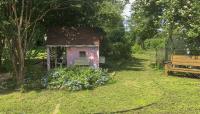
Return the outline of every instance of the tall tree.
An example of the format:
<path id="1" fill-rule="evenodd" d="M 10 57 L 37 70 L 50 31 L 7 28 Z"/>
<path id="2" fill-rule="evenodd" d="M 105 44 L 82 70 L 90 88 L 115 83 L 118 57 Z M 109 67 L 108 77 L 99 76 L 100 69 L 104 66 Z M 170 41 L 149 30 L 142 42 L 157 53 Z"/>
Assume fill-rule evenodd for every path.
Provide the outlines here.
<path id="1" fill-rule="evenodd" d="M 2 61 L 3 57 L 2 59 L 3 54 L 2 56 L 5 45 L 5 38 L 2 37 L 4 36 L 0 36 L 0 73 L 1 71 L 2 65 Z"/>
<path id="2" fill-rule="evenodd" d="M 154 36 L 158 33 L 157 30 L 160 29 L 167 36 L 166 39 L 167 43 L 169 40 L 172 44 L 173 36 L 178 34 L 180 38 L 181 37 L 188 39 L 195 39 L 199 37 L 199 24 L 200 14 L 200 10 L 199 5 L 200 7 L 200 1 L 198 0 L 189 0 L 185 1 L 181 0 L 136 0 L 133 5 L 132 26 L 133 24 L 132 31 L 133 35 L 138 42 L 143 41 L 148 38 L 154 38 Z"/>
<path id="3" fill-rule="evenodd" d="M 162 14 L 162 5 L 158 5 L 156 2 L 158 1 L 156 0 L 137 0 L 133 3 L 132 8 L 133 11 L 131 19 L 132 29 L 131 27 L 132 36 L 136 43 L 139 43 L 143 48 L 144 46 L 143 44 L 146 39 L 148 39 L 153 38 L 157 33 L 158 32 L 159 24 L 157 23 L 159 20 L 159 16 L 163 15 Z"/>
<path id="4" fill-rule="evenodd" d="M 191 48 L 198 49 L 199 51 L 200 47 L 198 45 L 194 45 L 196 44 L 196 40 L 200 38 L 200 24 L 198 20 L 200 20 L 200 1 L 198 0 L 187 0 L 187 3 L 186 1 L 178 0 L 160 0 L 156 3 L 160 4 L 164 4 L 163 13 L 163 14 L 161 17 L 162 22 L 161 26 L 164 31 L 168 36 L 166 39 L 166 46 L 169 47 L 168 45 L 170 45 L 173 52 L 175 48 L 175 45 L 173 41 L 173 36 L 177 36 L 183 40 L 187 42 L 187 48 Z"/>
<path id="5" fill-rule="evenodd" d="M 1 26 L 5 23 L 4 19 L 5 21 L 5 17 L 4 13 L 6 12 L 1 12 L 3 8 L 3 4 L 0 4 L 0 15 L 1 13 L 0 20 L 0 71 L 1 73 L 2 64 L 3 60 L 2 62 L 3 56 L 3 51 L 5 47 L 6 38 L 5 37 L 3 30 L 3 26 Z"/>
<path id="6" fill-rule="evenodd" d="M 16 77 L 16 78 L 18 85 L 22 84 L 24 79 L 25 65 L 25 61 L 26 53 L 33 38 L 36 29 L 38 24 L 49 11 L 60 7 L 56 0 L 1 0 L 0 2 L 1 6 L 1 10 L 0 11 L 2 15 L 4 20 L 2 21 L 1 26 L 5 38 L 7 38 L 7 43 L 10 49 L 10 53 L 13 67 L 13 72 Z"/>

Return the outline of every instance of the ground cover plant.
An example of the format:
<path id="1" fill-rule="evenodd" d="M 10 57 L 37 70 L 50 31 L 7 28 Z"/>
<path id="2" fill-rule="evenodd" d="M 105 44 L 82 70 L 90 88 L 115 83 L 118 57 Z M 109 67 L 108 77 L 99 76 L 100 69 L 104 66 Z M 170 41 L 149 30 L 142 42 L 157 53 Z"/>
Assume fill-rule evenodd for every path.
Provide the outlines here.
<path id="1" fill-rule="evenodd" d="M 76 91 L 84 89 L 93 89 L 93 88 L 98 86 L 105 85 L 111 78 L 108 73 L 107 70 L 101 69 L 95 69 L 88 67 L 70 67 L 66 68 L 61 68 L 53 69 L 52 71 L 48 72 L 47 77 L 46 75 L 43 79 L 43 85 L 48 88 L 53 89 L 61 89 L 66 88 L 73 91 Z"/>

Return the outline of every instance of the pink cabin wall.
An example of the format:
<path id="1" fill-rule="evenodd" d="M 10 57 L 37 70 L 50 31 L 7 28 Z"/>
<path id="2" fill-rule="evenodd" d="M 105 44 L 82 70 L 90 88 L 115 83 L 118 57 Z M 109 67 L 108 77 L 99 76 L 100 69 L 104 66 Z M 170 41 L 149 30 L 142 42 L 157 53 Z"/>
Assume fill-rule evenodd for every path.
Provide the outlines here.
<path id="1" fill-rule="evenodd" d="M 89 60 L 90 62 L 90 66 L 96 68 L 100 67 L 99 66 L 99 48 L 97 47 L 79 47 L 81 48 L 75 47 L 69 47 L 71 48 L 67 48 L 67 65 L 69 66 L 73 66 L 76 59 L 78 59 L 80 57 L 79 53 L 80 51 L 84 51 L 86 52 L 86 56 Z"/>

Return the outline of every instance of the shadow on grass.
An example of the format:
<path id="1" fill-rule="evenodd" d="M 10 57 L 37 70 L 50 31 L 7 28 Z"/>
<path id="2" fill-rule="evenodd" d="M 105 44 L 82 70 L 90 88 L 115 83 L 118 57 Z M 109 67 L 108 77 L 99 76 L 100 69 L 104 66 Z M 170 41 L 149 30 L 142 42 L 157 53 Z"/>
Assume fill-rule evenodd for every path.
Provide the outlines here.
<path id="1" fill-rule="evenodd" d="M 185 73 L 177 72 L 170 72 L 168 76 L 172 77 L 183 78 L 200 79 L 200 74 Z M 160 64 L 162 65 L 157 65 L 154 63 L 152 63 L 148 66 L 151 67 L 153 69 L 159 70 L 163 72 L 163 74 L 165 70 L 164 65 Z"/>
<path id="2" fill-rule="evenodd" d="M 19 92 L 16 90 L 6 90 L 0 89 L 0 95 L 7 95 L 15 92 Z"/>
<path id="3" fill-rule="evenodd" d="M 140 110 L 144 108 L 149 107 L 156 104 L 157 103 L 152 103 L 150 104 L 136 108 L 124 110 L 114 112 L 110 112 L 107 114 L 116 114 L 127 113 L 131 113 L 132 111 L 132 114 L 134 110 L 135 111 Z M 98 113 L 93 113 L 96 114 L 105 114 L 105 112 L 100 112 Z"/>
<path id="4" fill-rule="evenodd" d="M 151 63 L 150 65 L 149 63 L 149 67 L 153 69 L 164 70 L 164 65 L 162 64 Z"/>
<path id="5" fill-rule="evenodd" d="M 172 73 L 174 72 L 170 72 L 169 76 L 173 77 L 182 78 L 187 78 L 196 79 L 200 79 L 200 74 L 196 74 L 186 73 L 177 73 L 179 72 L 175 73 L 176 72 Z"/>
<path id="6" fill-rule="evenodd" d="M 42 91 L 46 89 L 41 88 L 37 88 L 35 89 L 22 89 L 24 90 L 16 89 L 0 89 L 0 95 L 6 95 L 11 94 L 16 92 L 23 93 L 28 93 L 34 91 L 38 93 L 42 92 Z"/>
<path id="7" fill-rule="evenodd" d="M 109 63 L 110 65 L 108 67 L 109 70 L 112 71 L 121 71 L 125 70 L 132 71 L 144 71 L 144 62 L 148 61 L 147 59 L 133 58 L 129 58 L 131 59 L 123 60 L 113 61 Z"/>

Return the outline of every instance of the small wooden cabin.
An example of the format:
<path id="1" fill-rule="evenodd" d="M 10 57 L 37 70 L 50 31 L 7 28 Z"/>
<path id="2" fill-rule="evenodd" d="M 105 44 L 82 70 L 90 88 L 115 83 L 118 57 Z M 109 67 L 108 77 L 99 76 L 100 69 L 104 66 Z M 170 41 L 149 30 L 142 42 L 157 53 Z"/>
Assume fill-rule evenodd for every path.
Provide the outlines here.
<path id="1" fill-rule="evenodd" d="M 47 36 L 46 46 L 47 48 L 47 68 L 48 70 L 52 68 L 54 68 L 60 65 L 61 66 L 68 66 L 79 65 L 90 66 L 94 68 L 98 68 L 100 59 L 99 54 L 99 49 L 100 41 L 103 37 L 101 30 L 96 28 L 86 28 L 81 27 L 77 28 L 71 27 L 55 27 L 57 28 L 52 28 L 48 29 Z"/>

